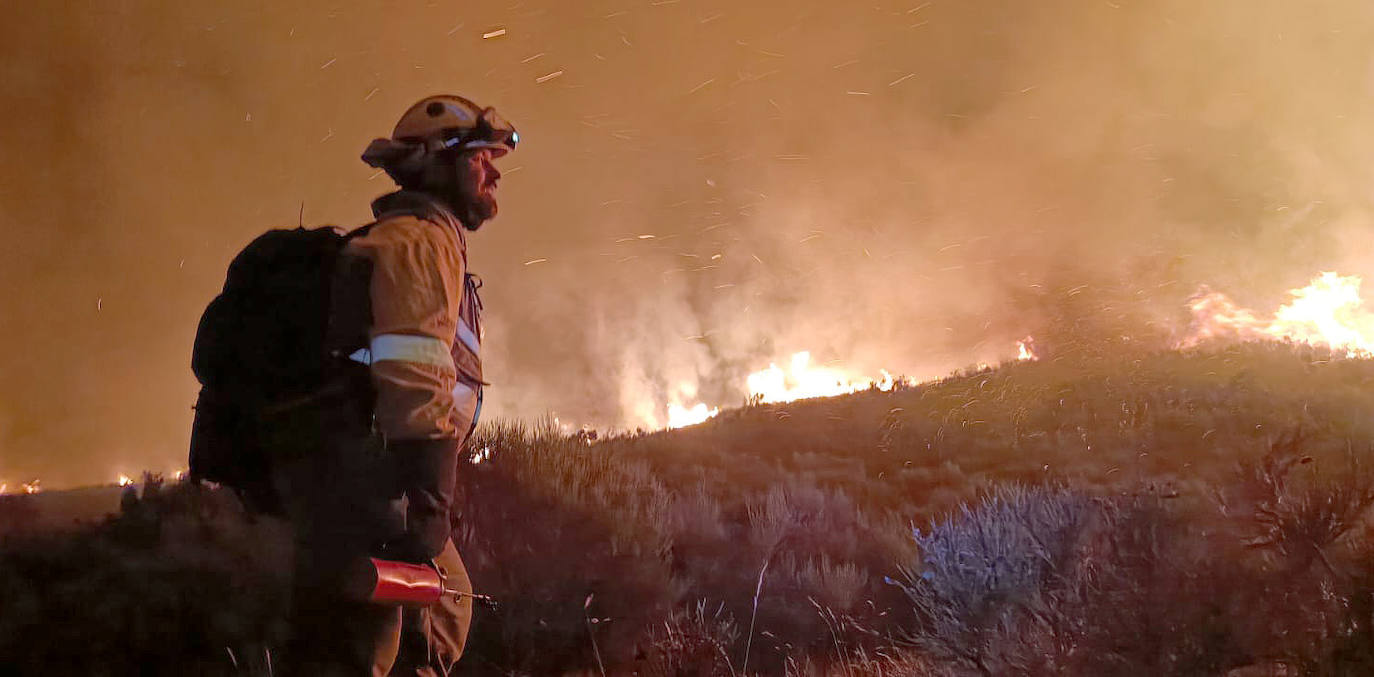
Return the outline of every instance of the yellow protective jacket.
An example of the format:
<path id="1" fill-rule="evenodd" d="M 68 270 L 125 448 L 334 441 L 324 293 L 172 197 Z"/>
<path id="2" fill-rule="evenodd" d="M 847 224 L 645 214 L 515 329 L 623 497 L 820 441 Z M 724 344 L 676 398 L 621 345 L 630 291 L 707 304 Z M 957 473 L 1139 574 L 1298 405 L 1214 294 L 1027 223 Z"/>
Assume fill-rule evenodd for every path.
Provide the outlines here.
<path id="1" fill-rule="evenodd" d="M 442 203 L 420 192 L 400 191 L 379 198 L 372 204 L 377 220 L 365 233 L 348 241 L 340 265 L 346 279 L 366 280 L 368 318 L 347 309 L 336 311 L 336 321 L 365 324 L 367 349 L 353 354 L 353 359 L 369 364 L 376 397 L 374 408 L 375 426 L 388 440 L 464 439 L 479 414 L 482 384 L 479 282 L 467 272 L 465 231 L 459 221 Z M 360 333 L 361 327 L 355 327 L 344 334 Z"/>
<path id="2" fill-rule="evenodd" d="M 479 285 L 467 274 L 465 232 L 461 224 L 443 204 L 421 193 L 403 191 L 381 197 L 372 204 L 377 221 L 349 239 L 334 271 L 329 339 L 331 352 L 367 364 L 373 391 L 373 429 L 340 430 L 333 453 L 304 457 L 293 476 L 296 488 L 292 512 L 301 532 L 293 624 L 293 674 L 389 674 L 394 667 L 409 674 L 449 674 L 463 651 L 472 615 L 472 601 L 451 596 L 423 610 L 342 604 L 332 589 L 319 594 L 318 572 L 361 555 L 433 564 L 456 590 L 472 590 L 452 537 L 450 513 L 457 473 L 457 453 L 478 414 L 482 383 Z M 391 520 L 400 491 L 406 496 L 403 525 Z M 379 462 L 374 444 L 376 431 L 383 435 L 387 452 Z"/>

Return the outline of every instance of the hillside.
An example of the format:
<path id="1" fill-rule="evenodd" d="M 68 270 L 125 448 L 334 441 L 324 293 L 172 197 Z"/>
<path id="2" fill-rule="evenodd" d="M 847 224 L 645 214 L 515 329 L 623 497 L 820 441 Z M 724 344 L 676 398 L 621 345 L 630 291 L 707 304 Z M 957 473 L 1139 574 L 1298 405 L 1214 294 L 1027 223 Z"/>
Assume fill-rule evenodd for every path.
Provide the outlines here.
<path id="1" fill-rule="evenodd" d="M 119 512 L 119 503 L 122 491 L 121 487 L 110 485 L 95 487 L 86 487 L 55 491 L 44 491 L 32 497 L 33 516 L 31 526 L 44 529 L 76 529 L 102 520 Z"/>
<path id="2" fill-rule="evenodd" d="M 1374 576 L 1364 531 L 1374 485 L 1362 464 L 1374 441 L 1374 361 L 1335 359 L 1326 351 L 1271 343 L 1187 351 L 1017 363 L 882 392 L 737 408 L 692 428 L 589 442 L 540 425 L 498 424 L 481 429 L 462 473 L 455 537 L 477 589 L 501 600 L 497 612 L 479 612 L 463 667 L 473 674 L 543 674 L 604 669 L 609 674 L 1220 674 L 1247 666 L 1290 666 L 1304 674 L 1357 674 L 1374 667 L 1374 637 L 1369 626 Z M 0 665 L 99 667 L 102 674 L 266 674 L 271 652 L 282 645 L 287 533 L 275 520 L 248 520 L 224 492 L 180 484 L 145 488 L 143 500 L 112 520 L 64 536 L 12 527 L 0 547 Z M 13 516 L 23 497 L 8 497 L 0 506 Z"/>
<path id="3" fill-rule="evenodd" d="M 617 444 L 618 450 L 649 462 L 658 476 L 673 484 L 691 482 L 709 468 L 715 481 L 753 490 L 776 482 L 779 474 L 808 474 L 823 486 L 845 489 L 874 507 L 889 507 L 917 500 L 912 518 L 919 523 L 969 497 L 965 489 L 995 482 L 1068 482 L 1080 487 L 1129 487 L 1146 480 L 1195 490 L 1231 474 L 1238 460 L 1255 457 L 1284 435 L 1301 435 L 1306 454 L 1336 454 L 1350 447 L 1366 452 L 1374 437 L 1374 361 L 1333 358 L 1329 351 L 1281 344 L 1258 343 L 1184 352 L 1163 352 L 1074 361 L 1016 362 L 993 369 L 962 371 L 937 382 L 846 396 L 730 410 L 702 425 Z"/>

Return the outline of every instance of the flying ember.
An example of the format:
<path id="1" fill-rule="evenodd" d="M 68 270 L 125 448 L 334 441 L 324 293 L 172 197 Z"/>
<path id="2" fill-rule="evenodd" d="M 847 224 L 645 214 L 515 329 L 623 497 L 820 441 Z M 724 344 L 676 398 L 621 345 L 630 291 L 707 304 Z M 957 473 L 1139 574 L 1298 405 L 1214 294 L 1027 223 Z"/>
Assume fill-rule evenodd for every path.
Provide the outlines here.
<path id="1" fill-rule="evenodd" d="M 1360 291 L 1362 279 L 1355 275 L 1343 276 L 1333 272 L 1323 272 L 1305 287 L 1289 290 L 1293 300 L 1277 309 L 1271 319 L 1263 319 L 1252 310 L 1241 307 L 1224 294 L 1204 288 L 1188 302 L 1193 314 L 1193 322 L 1188 336 L 1179 343 L 1179 347 L 1191 347 L 1208 340 L 1219 339 L 1246 340 L 1281 340 L 1327 347 L 1353 357 L 1374 356 L 1374 314 L 1364 307 Z"/>

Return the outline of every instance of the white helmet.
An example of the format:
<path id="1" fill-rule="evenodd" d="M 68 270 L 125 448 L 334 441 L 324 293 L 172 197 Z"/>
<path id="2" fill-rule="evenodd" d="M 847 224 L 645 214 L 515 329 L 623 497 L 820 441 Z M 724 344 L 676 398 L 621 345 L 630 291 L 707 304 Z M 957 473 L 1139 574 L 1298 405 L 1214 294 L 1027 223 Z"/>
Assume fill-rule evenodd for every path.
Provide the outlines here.
<path id="1" fill-rule="evenodd" d="M 394 141 L 423 143 L 427 150 L 490 148 L 497 157 L 514 150 L 520 138 L 513 126 L 490 107 L 482 108 L 466 98 L 454 95 L 437 95 L 423 99 L 412 106 L 401 116 L 391 136 Z"/>

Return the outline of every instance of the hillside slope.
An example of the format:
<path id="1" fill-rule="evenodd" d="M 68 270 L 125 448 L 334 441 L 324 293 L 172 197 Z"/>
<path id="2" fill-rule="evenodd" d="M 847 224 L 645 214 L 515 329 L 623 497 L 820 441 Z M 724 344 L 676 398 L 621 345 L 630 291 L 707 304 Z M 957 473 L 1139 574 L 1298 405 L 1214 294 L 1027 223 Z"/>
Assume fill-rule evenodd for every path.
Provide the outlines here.
<path id="1" fill-rule="evenodd" d="M 1290 665 L 1306 674 L 1347 674 L 1374 667 L 1374 638 L 1366 620 L 1374 613 L 1374 568 L 1364 531 L 1374 483 L 1361 464 L 1374 442 L 1374 363 L 1268 343 L 1090 360 L 1019 363 L 885 392 L 740 408 L 692 428 L 589 442 L 545 426 L 487 425 L 470 444 L 453 531 L 476 588 L 501 600 L 498 611 L 480 611 L 463 665 L 473 674 L 542 674 L 599 669 L 618 674 L 1217 674 L 1250 664 Z M 187 664 L 206 674 L 260 674 L 284 640 L 286 529 L 274 520 L 249 519 L 223 491 L 178 484 L 151 488 L 119 517 L 73 534 L 11 533 L 0 545 L 0 665 L 53 666 L 111 674 L 179 674 Z"/>
<path id="2" fill-rule="evenodd" d="M 1354 448 L 1366 452 L 1374 439 L 1374 361 L 1333 358 L 1329 351 L 1281 344 L 1243 344 L 1204 350 L 1150 353 L 1082 362 L 1018 362 L 991 369 L 958 373 L 937 382 L 839 397 L 750 407 L 728 411 L 702 425 L 615 444 L 618 452 L 647 460 L 661 479 L 677 485 L 705 475 L 737 488 L 761 488 L 777 481 L 779 473 L 803 473 L 822 485 L 846 489 L 874 508 L 918 503 L 910 509 L 918 522 L 970 497 L 964 489 L 994 482 L 1066 482 L 1082 487 L 1121 487 L 1149 481 L 1196 489 L 1230 475 L 1239 460 L 1262 454 L 1281 437 L 1299 435 L 1307 454 L 1332 455 Z"/>

